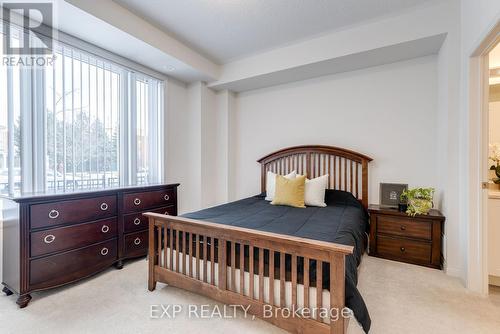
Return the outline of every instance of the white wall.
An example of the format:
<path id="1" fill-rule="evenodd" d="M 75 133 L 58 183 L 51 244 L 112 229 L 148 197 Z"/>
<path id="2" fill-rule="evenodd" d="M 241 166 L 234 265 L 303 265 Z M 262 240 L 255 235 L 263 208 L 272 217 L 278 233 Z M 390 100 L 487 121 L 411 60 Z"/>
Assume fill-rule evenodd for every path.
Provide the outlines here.
<path id="1" fill-rule="evenodd" d="M 378 203 L 379 182 L 405 182 L 412 186 L 436 186 L 436 156 L 437 80 L 436 57 L 426 57 L 413 60 L 273 87 L 237 94 L 234 136 L 231 141 L 235 146 L 234 184 L 235 196 L 239 198 L 256 194 L 260 191 L 260 169 L 256 160 L 266 154 L 283 147 L 305 144 L 323 144 L 348 148 L 371 156 L 374 160 L 370 167 L 369 199 L 371 203 Z"/>
<path id="2" fill-rule="evenodd" d="M 186 85 L 174 79 L 169 79 L 167 83 L 166 114 L 166 182 L 173 183 L 180 183 L 178 194 L 179 212 L 180 214 L 227 202 L 228 166 L 228 133 L 229 109 L 231 105 L 232 94 L 228 92 L 216 92 L 206 87 L 206 83 L 198 82 Z"/>
<path id="3" fill-rule="evenodd" d="M 460 62 L 460 3 L 452 0 L 440 15 L 445 23 L 447 35 L 438 55 L 438 100 L 436 157 L 438 165 L 437 172 L 437 183 L 440 190 L 436 193 L 435 202 L 446 217 L 445 228 L 445 236 L 443 240 L 443 249 L 445 261 L 444 266 L 447 274 L 460 277 L 465 282 L 465 251 L 460 242 L 459 187 L 460 182 L 458 169 L 459 135 Z"/>
<path id="4" fill-rule="evenodd" d="M 194 99 L 193 86 L 190 90 L 186 85 L 173 79 L 169 79 L 166 85 L 167 92 L 165 101 L 166 109 L 166 143 L 167 147 L 166 152 L 166 181 L 172 183 L 181 183 L 178 193 L 179 212 L 184 212 L 198 207 L 199 204 L 194 205 L 193 203 L 199 200 L 200 189 L 199 187 L 199 180 L 196 167 L 199 166 L 199 152 L 195 150 L 195 144 L 200 135 L 200 130 L 193 111 L 194 107 L 190 101 Z M 198 164 L 194 163 L 198 160 Z"/>
<path id="5" fill-rule="evenodd" d="M 500 144 L 500 101 L 489 102 L 489 140 L 490 144 L 495 143 Z"/>

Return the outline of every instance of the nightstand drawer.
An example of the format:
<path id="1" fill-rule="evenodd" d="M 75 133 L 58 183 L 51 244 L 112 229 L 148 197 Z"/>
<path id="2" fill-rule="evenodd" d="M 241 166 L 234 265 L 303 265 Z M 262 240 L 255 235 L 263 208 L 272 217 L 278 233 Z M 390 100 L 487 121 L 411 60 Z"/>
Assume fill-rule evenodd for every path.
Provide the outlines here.
<path id="1" fill-rule="evenodd" d="M 379 255 L 388 258 L 418 263 L 426 264 L 431 262 L 431 244 L 426 242 L 408 240 L 406 239 L 394 238 L 377 235 L 377 251 Z"/>
<path id="2" fill-rule="evenodd" d="M 430 240 L 432 239 L 432 223 L 427 221 L 412 220 L 399 217 L 395 217 L 387 215 L 381 215 L 377 217 L 377 234 L 380 233 L 391 235 Z"/>

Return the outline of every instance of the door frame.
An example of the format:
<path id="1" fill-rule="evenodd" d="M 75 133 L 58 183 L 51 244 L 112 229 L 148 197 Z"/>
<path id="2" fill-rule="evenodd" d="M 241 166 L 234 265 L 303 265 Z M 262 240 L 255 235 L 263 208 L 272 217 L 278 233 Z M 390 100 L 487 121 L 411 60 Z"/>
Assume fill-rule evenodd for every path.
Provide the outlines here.
<path id="1" fill-rule="evenodd" d="M 469 171 L 468 176 L 468 195 L 465 203 L 468 208 L 467 245 L 467 288 L 482 295 L 488 295 L 488 190 L 482 188 L 483 182 L 488 180 L 489 113 L 488 97 L 489 93 L 489 62 L 488 57 L 489 53 L 500 40 L 500 23 L 497 19 L 494 25 L 486 34 L 467 60 L 468 70 L 468 80 L 466 100 L 468 133 L 467 137 L 469 144 L 467 162 Z"/>

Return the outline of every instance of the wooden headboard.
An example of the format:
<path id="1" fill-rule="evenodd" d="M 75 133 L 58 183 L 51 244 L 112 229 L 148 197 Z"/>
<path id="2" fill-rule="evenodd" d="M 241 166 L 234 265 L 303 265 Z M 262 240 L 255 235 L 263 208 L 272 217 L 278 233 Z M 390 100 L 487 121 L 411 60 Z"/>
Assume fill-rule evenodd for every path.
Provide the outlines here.
<path id="1" fill-rule="evenodd" d="M 279 174 L 287 174 L 295 170 L 299 174 L 306 174 L 308 178 L 314 178 L 322 175 L 329 174 L 328 189 L 334 189 L 347 191 L 352 193 L 363 205 L 366 209 L 368 206 L 368 163 L 373 159 L 365 155 L 345 149 L 331 146 L 311 145 L 285 148 L 265 156 L 257 161 L 261 164 L 261 191 L 264 192 L 266 188 L 266 180 L 267 170 Z"/>

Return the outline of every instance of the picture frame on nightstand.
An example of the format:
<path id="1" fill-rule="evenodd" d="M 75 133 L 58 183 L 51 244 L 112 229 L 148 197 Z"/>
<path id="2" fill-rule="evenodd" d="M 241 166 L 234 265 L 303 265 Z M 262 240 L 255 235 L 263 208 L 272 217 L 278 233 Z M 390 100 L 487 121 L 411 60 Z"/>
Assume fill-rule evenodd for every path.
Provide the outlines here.
<path id="1" fill-rule="evenodd" d="M 408 184 L 390 183 L 380 183 L 380 190 L 379 201 L 380 207 L 385 208 L 398 208 L 398 204 L 400 203 L 400 196 L 402 192 L 408 189 Z"/>

